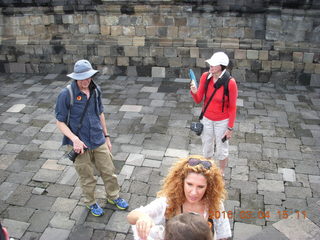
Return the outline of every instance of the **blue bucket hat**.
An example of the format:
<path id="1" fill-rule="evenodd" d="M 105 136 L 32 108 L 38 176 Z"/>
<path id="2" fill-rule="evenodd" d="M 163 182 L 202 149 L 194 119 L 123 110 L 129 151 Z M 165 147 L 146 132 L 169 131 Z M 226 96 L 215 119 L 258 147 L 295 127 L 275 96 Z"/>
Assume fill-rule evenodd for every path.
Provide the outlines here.
<path id="1" fill-rule="evenodd" d="M 100 71 L 96 70 L 95 71 L 92 67 L 92 66 L 88 60 L 83 59 L 77 61 L 74 66 L 74 72 L 67 75 L 69 77 L 76 80 L 84 80 L 89 78 L 96 74 L 96 73 Z"/>

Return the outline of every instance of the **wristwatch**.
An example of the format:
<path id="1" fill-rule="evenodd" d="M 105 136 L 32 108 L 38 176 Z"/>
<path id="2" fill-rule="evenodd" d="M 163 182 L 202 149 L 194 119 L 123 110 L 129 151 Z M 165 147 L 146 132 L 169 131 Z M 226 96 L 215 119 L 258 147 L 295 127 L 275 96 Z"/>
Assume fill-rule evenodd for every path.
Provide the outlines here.
<path id="1" fill-rule="evenodd" d="M 106 134 L 108 135 L 105 135 L 105 138 L 109 137 L 110 139 L 110 135 Z"/>
<path id="2" fill-rule="evenodd" d="M 229 132 L 230 131 L 233 131 L 233 128 L 228 127 Z"/>

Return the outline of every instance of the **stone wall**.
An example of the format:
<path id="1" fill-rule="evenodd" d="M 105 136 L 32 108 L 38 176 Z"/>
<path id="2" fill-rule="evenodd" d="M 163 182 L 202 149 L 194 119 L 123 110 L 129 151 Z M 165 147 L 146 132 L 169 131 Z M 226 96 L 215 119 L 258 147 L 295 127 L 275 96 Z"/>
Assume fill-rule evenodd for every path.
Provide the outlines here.
<path id="1" fill-rule="evenodd" d="M 238 81 L 251 81 L 263 82 L 274 81 L 286 83 L 320 86 L 320 1 L 300 0 L 265 1 L 261 0 L 179 0 L 148 1 L 73 0 L 6 0 L 0 2 L 1 11 L 0 20 L 0 72 L 55 73 L 63 73 L 71 72 L 75 61 L 84 58 L 89 60 L 104 74 L 113 74 L 133 76 L 146 76 L 172 78 L 187 77 L 187 70 L 192 67 L 198 76 L 207 69 L 204 60 L 210 57 L 214 51 L 222 50 L 227 52 L 231 60 L 230 70 Z"/>

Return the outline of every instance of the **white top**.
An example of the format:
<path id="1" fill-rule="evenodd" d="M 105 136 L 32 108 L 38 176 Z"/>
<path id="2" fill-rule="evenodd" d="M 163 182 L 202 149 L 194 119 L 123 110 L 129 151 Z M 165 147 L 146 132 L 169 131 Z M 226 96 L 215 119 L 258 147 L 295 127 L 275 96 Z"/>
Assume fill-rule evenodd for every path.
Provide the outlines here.
<path id="1" fill-rule="evenodd" d="M 161 225 L 165 226 L 165 213 L 167 205 L 166 198 L 164 197 L 159 197 L 161 198 L 157 198 L 146 206 L 138 208 L 136 210 L 144 213 L 149 215 L 153 220 L 156 226 L 157 225 Z M 226 238 L 232 237 L 229 220 L 226 216 L 226 214 L 222 214 L 223 211 L 225 211 L 223 203 L 221 203 L 221 207 L 220 212 L 221 217 L 218 219 L 213 219 L 216 236 L 217 239 Z M 133 225 L 132 228 L 134 235 L 134 239 L 136 240 L 140 240 L 140 238 L 138 237 L 135 225 Z M 207 210 L 204 214 L 204 218 L 206 219 L 208 218 L 208 214 Z"/>

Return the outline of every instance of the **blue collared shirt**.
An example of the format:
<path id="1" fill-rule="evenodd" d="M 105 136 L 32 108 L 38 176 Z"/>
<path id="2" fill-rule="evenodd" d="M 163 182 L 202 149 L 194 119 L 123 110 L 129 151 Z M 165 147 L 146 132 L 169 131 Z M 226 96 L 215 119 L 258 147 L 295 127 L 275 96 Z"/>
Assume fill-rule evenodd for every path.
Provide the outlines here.
<path id="1" fill-rule="evenodd" d="M 101 99 L 101 91 L 97 86 L 98 93 L 98 97 L 96 97 L 96 91 L 92 91 L 89 104 L 86 112 L 82 122 L 82 126 L 79 131 L 78 136 L 86 145 L 90 149 L 94 149 L 100 146 L 105 143 L 105 139 L 101 122 L 99 117 L 102 112 L 103 114 L 103 107 Z M 71 83 L 73 94 L 74 100 L 72 108 L 71 108 L 69 124 L 68 126 L 73 133 L 76 134 L 79 125 L 80 119 L 84 110 L 87 100 L 87 95 L 80 91 L 75 80 Z M 56 105 L 55 111 L 56 119 L 61 122 L 67 123 L 68 111 L 70 107 L 70 95 L 68 89 L 64 88 L 60 93 L 57 100 Z M 72 141 L 68 137 L 64 136 L 62 144 L 64 145 L 68 144 L 73 145 Z"/>

